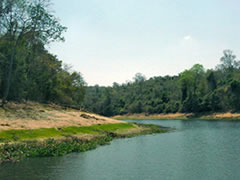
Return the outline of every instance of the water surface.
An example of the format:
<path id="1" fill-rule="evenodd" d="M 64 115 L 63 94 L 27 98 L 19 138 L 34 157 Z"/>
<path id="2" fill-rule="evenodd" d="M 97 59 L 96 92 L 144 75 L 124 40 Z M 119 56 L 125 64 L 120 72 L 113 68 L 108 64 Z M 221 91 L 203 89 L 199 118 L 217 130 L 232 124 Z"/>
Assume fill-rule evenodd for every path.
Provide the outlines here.
<path id="1" fill-rule="evenodd" d="M 25 160 L 19 163 L 9 163 L 0 165 L 0 180 L 18 179 L 23 180 L 27 179 L 42 180 L 46 179 L 57 180 L 137 180 L 142 180 L 176 179 L 180 180 L 205 179 L 240 179 L 240 122 L 212 121 L 160 120 L 146 120 L 136 122 L 155 124 L 176 128 L 177 130 L 169 133 L 141 136 L 133 138 L 114 140 L 109 146 L 102 146 L 94 150 L 82 153 L 73 153 L 63 157 L 49 158 L 33 158 Z"/>

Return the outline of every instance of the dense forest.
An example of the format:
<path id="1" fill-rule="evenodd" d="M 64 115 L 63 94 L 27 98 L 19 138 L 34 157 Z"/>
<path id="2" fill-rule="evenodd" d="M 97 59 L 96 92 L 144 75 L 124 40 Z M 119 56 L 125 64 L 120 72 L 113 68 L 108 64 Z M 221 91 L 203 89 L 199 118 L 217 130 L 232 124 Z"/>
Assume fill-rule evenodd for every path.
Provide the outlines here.
<path id="1" fill-rule="evenodd" d="M 221 112 L 230 111 L 235 112 L 240 110 L 240 63 L 231 50 L 225 50 L 223 53 L 223 57 L 220 58 L 220 64 L 214 69 L 205 70 L 203 66 L 199 64 L 195 64 L 192 68 L 184 71 L 176 76 L 153 77 L 147 80 L 140 72 L 136 74 L 132 81 L 121 85 L 114 83 L 112 87 L 103 87 L 97 86 L 88 87 L 87 90 L 84 102 L 84 107 L 89 111 L 108 116 L 119 115 L 130 113 L 143 113 L 147 114 L 160 113 L 191 112 L 195 113 L 210 112 Z"/>
<path id="2" fill-rule="evenodd" d="M 68 66 L 64 66 L 62 62 L 54 55 L 49 52 L 46 48 L 52 41 L 65 41 L 62 35 L 65 30 L 66 32 L 66 27 L 62 26 L 52 12 L 50 1 L 44 0 L 1 0 L 0 3 L 0 99 L 2 99 L 2 106 L 8 102 L 6 101 L 19 101 L 28 100 L 49 103 L 49 102 L 64 105 L 79 106 L 83 99 L 85 92 L 85 83 L 80 73 L 71 70 Z"/>
<path id="3" fill-rule="evenodd" d="M 231 50 L 225 50 L 220 60 L 220 64 L 214 69 L 205 70 L 202 65 L 196 64 L 191 68 L 175 76 L 153 77 L 147 80 L 141 73 L 137 73 L 132 81 L 122 84 L 114 83 L 112 87 L 91 86 L 87 87 L 80 72 L 73 71 L 69 66 L 65 65 L 54 55 L 49 52 L 46 47 L 52 42 L 57 41 L 64 41 L 63 33 L 68 29 L 60 24 L 59 20 L 53 15 L 49 0 L 0 0 L 0 97 L 2 107 L 9 101 L 17 101 L 21 102 L 30 100 L 45 103 L 54 103 L 66 106 L 80 107 L 88 111 L 108 116 L 131 113 L 143 113 L 147 114 L 160 113 L 192 112 L 196 113 L 207 112 L 218 112 L 231 111 L 235 112 L 240 110 L 240 63 Z"/>

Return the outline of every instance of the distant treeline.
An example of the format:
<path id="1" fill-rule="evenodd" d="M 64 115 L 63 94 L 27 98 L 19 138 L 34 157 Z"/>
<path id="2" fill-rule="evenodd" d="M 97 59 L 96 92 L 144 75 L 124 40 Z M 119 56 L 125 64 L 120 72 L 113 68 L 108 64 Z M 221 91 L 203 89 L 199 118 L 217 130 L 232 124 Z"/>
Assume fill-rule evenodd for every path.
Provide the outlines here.
<path id="1" fill-rule="evenodd" d="M 147 113 L 145 114 L 162 113 L 191 112 L 195 113 L 208 112 L 218 112 L 231 111 L 235 112 L 240 110 L 240 63 L 231 50 L 225 50 L 223 56 L 220 60 L 221 63 L 215 69 L 205 70 L 203 66 L 199 64 L 195 64 L 191 69 L 184 71 L 177 76 L 154 77 L 146 80 L 145 76 L 139 73 L 135 76 L 133 81 L 121 85 L 114 83 L 112 87 L 107 87 L 93 86 L 87 88 L 84 104 L 86 110 L 107 116 L 120 115 L 128 113 Z"/>
<path id="2" fill-rule="evenodd" d="M 57 59 L 57 57 L 53 55 L 46 50 L 45 46 L 54 41 L 64 41 L 62 33 L 67 29 L 59 23 L 58 19 L 54 16 L 50 7 L 50 1 L 46 0 L 1 0 L 0 3 L 0 98 L 2 101 L 2 105 L 11 100 L 16 101 L 29 100 L 41 102 L 50 102 L 64 105 L 79 106 L 83 99 L 85 92 L 85 84 L 80 73 L 72 71 L 69 67 L 63 66 L 61 61 Z"/>

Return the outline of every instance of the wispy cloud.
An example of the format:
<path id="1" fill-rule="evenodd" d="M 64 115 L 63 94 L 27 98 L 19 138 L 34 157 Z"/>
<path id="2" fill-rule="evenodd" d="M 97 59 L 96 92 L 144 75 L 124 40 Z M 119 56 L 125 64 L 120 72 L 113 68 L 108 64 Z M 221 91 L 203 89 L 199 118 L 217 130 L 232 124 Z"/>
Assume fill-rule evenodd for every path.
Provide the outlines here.
<path id="1" fill-rule="evenodd" d="M 185 36 L 184 35 L 184 40 L 186 40 L 187 41 L 192 39 L 193 38 L 189 35 Z"/>

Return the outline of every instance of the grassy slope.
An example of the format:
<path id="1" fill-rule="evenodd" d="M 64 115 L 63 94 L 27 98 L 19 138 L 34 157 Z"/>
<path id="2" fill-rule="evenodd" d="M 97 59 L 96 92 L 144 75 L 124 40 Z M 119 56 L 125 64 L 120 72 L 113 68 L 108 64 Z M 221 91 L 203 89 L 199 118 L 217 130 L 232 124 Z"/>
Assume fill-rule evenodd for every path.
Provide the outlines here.
<path id="1" fill-rule="evenodd" d="M 127 123 L 121 123 L 119 124 L 106 124 L 89 126 L 79 127 L 73 127 L 53 128 L 45 128 L 37 129 L 17 130 L 10 130 L 0 131 L 0 142 L 18 141 L 29 140 L 33 140 L 47 138 L 59 138 L 74 135 L 82 135 L 80 134 L 89 135 L 102 135 L 106 132 L 114 132 L 118 130 L 133 129 L 137 127 L 133 124 Z"/>
<path id="2" fill-rule="evenodd" d="M 36 157 L 57 156 L 61 156 L 73 152 L 81 152 L 97 148 L 99 145 L 103 145 L 108 144 L 115 138 L 119 138 L 132 137 L 139 135 L 157 133 L 161 133 L 168 132 L 168 129 L 154 125 L 145 125 L 129 123 L 122 123 L 118 124 L 108 124 L 96 125 L 84 127 L 67 127 L 55 129 L 54 128 L 42 129 L 18 130 L 6 130 L 0 132 L 0 163 L 9 161 L 13 162 L 21 160 L 27 157 Z"/>
<path id="3" fill-rule="evenodd" d="M 34 102 L 27 102 L 22 104 L 11 102 L 9 102 L 4 108 L 0 108 L 0 143 L 11 142 L 16 142 L 28 140 L 35 140 L 53 138 L 57 139 L 62 138 L 69 136 L 75 136 L 87 138 L 92 138 L 92 137 L 105 135 L 110 133 L 114 133 L 117 135 L 128 135 L 139 134 L 147 132 L 150 133 L 154 129 L 151 127 L 145 127 L 130 123 L 119 121 L 94 114 L 83 112 L 79 110 L 68 108 L 66 108 L 52 104 L 42 104 Z"/>
<path id="4" fill-rule="evenodd" d="M 169 129 L 154 125 L 144 125 L 132 123 L 128 123 L 114 120 L 113 119 L 72 109 L 67 109 L 53 105 L 44 105 L 36 103 L 16 104 L 10 103 L 4 108 L 0 108 L 0 162 L 13 161 L 21 160 L 27 157 L 58 156 L 73 152 L 81 152 L 96 148 L 99 145 L 109 144 L 112 139 L 117 138 L 133 137 L 138 135 L 168 132 Z"/>

